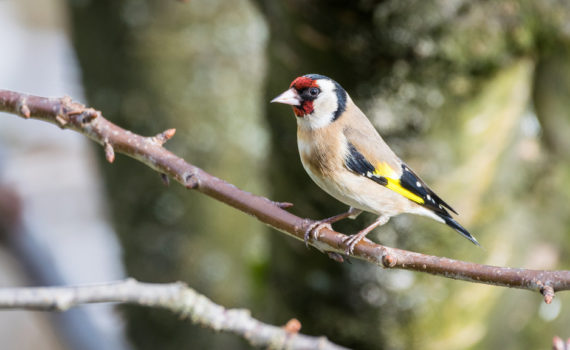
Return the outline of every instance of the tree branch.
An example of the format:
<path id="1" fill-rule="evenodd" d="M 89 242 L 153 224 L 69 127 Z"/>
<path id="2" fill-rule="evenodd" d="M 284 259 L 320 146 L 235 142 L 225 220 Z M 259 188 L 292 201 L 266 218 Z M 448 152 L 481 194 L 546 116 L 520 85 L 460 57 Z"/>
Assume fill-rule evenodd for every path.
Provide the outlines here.
<path id="1" fill-rule="evenodd" d="M 263 323 L 251 317 L 249 310 L 241 309 L 227 309 L 214 303 L 210 300 L 182 283 L 164 284 L 142 283 L 132 279 L 104 284 L 66 287 L 8 288 L 0 288 L 0 309 L 26 309 L 50 311 L 65 311 L 78 305 L 90 303 L 116 302 L 134 304 L 143 306 L 164 308 L 192 321 L 192 323 L 218 331 L 233 333 L 246 339 L 251 345 L 261 347 L 270 347 L 276 349 L 307 349 L 340 350 L 345 348 L 332 343 L 324 337 L 315 337 L 303 335 L 297 332 L 300 327 L 288 326 L 299 322 L 291 321 L 284 327 L 278 327 Z"/>
<path id="2" fill-rule="evenodd" d="M 0 110 L 19 115 L 24 118 L 31 118 L 43 120 L 67 129 L 74 130 L 87 136 L 104 147 L 107 160 L 113 162 L 115 152 L 123 153 L 140 161 L 162 174 L 168 175 L 186 187 L 203 193 L 255 217 L 268 225 L 297 239 L 302 240 L 306 229 L 316 221 L 298 217 L 282 209 L 289 207 L 290 203 L 280 203 L 243 191 L 189 163 L 161 146 L 174 134 L 174 128 L 154 137 L 144 137 L 121 128 L 105 119 L 100 112 L 72 101 L 69 97 L 57 98 L 47 98 L 0 90 Z M 539 291 L 544 297 L 545 303 L 550 303 L 556 292 L 570 289 L 570 271 L 531 270 L 484 265 L 427 255 L 379 245 L 364 239 L 356 246 L 352 256 L 386 268 L 404 269 L 429 273 L 449 278 L 493 285 Z M 337 260 L 344 253 L 343 234 L 325 228 L 321 230 L 317 240 L 311 240 L 310 244 L 321 251 L 335 253 Z"/>

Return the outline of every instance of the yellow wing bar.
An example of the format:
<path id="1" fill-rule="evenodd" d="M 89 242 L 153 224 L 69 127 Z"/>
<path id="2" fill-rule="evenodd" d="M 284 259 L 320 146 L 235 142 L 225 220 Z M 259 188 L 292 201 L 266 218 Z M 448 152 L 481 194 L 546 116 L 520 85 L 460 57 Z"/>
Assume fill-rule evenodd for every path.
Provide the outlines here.
<path id="1" fill-rule="evenodd" d="M 385 187 L 395 192 L 400 194 L 405 197 L 419 204 L 423 204 L 425 203 L 424 199 L 408 190 L 402 187 L 399 180 L 394 179 L 390 178 L 386 178 L 387 180 L 387 184 Z"/>
<path id="2" fill-rule="evenodd" d="M 386 178 L 387 182 L 386 187 L 391 190 L 419 204 L 424 204 L 425 202 L 423 198 L 417 195 L 405 188 L 401 186 L 400 180 L 394 178 L 398 174 L 385 162 L 380 162 L 376 164 L 374 173 L 372 174 Z"/>

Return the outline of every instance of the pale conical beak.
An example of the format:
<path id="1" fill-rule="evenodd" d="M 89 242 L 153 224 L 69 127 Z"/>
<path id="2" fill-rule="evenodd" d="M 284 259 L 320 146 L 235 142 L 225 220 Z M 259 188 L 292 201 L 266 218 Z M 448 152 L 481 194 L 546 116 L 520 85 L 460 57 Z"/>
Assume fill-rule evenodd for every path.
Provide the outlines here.
<path id="1" fill-rule="evenodd" d="M 286 104 L 294 106 L 299 106 L 301 105 L 301 101 L 300 97 L 295 88 L 290 88 L 290 89 L 284 92 L 269 102 L 274 103 L 274 102 Z"/>

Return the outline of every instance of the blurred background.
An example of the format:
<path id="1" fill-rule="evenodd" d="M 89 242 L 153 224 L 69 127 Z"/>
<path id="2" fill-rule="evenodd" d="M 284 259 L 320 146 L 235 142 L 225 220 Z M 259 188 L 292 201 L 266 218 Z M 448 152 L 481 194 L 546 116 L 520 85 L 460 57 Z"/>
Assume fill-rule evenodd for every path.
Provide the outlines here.
<path id="1" fill-rule="evenodd" d="M 434 0 L 335 1 L 271 0 L 193 0 L 186 3 L 170 0 L 0 0 L 0 32 L 4 33 L 0 69 L 0 88 L 48 96 L 68 95 L 102 111 L 108 119 L 139 134 L 152 135 L 174 126 L 178 133 L 166 146 L 193 164 L 248 191 L 277 200 L 296 203 L 291 211 L 303 217 L 324 218 L 347 209 L 316 187 L 304 172 L 297 155 L 296 124 L 289 108 L 268 104 L 269 100 L 286 89 L 295 77 L 308 73 L 326 74 L 342 84 L 396 152 L 460 213 L 458 220 L 477 237 L 485 249 L 479 249 L 446 227 L 421 217 L 400 216 L 368 237 L 386 245 L 480 263 L 539 269 L 570 269 L 570 3 L 565 0 L 444 1 Z M 533 349 L 550 347 L 553 336 L 570 337 L 570 293 L 559 293 L 549 306 L 536 293 L 460 282 L 406 271 L 385 271 L 364 262 L 337 263 L 237 211 L 176 184 L 165 188 L 156 172 L 120 154 L 112 165 L 106 163 L 102 149 L 82 136 L 44 124 L 2 114 L 0 122 L 0 286 L 53 285 L 102 282 L 130 276 L 148 282 L 182 281 L 226 307 L 248 308 L 261 321 L 279 325 L 296 316 L 305 334 L 324 335 L 339 344 L 356 349 Z M 193 326 L 166 311 L 124 306 L 91 305 L 60 314 L 17 311 L 0 312 L 0 335 L 4 349 L 248 349 L 244 340 Z M 368 214 L 334 226 L 342 232 L 354 233 L 374 218 Z"/>

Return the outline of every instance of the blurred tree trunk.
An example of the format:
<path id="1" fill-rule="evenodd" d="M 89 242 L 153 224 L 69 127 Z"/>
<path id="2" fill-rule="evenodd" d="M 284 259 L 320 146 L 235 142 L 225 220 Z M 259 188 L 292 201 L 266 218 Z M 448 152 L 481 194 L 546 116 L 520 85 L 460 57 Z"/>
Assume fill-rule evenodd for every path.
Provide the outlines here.
<path id="1" fill-rule="evenodd" d="M 268 99 L 285 90 L 294 77 L 311 72 L 330 76 L 344 86 L 389 142 L 396 152 L 462 215 L 457 218 L 483 243 L 484 250 L 474 247 L 451 230 L 421 217 L 401 216 L 377 230 L 377 239 L 385 244 L 436 255 L 493 264 L 539 268 L 567 268 L 568 244 L 563 244 L 568 230 L 566 196 L 570 174 L 556 158 L 567 156 L 570 78 L 567 56 L 541 60 L 535 74 L 536 58 L 569 47 L 570 4 L 566 1 L 539 2 L 520 0 L 496 2 L 400 0 L 344 2 L 340 1 L 258 0 L 270 24 L 272 39 L 269 45 Z M 338 343 L 361 349 L 540 348 L 553 336 L 550 332 L 539 334 L 532 329 L 545 329 L 543 312 L 557 317 L 554 309 L 537 310 L 541 301 L 529 293 L 451 281 L 402 271 L 381 271 L 357 262 L 340 266 L 296 243 L 275 236 L 271 277 L 274 281 L 273 299 L 282 301 L 274 314 L 299 316 L 306 332 L 327 334 Z M 296 203 L 294 212 L 317 219 L 342 211 L 343 207 L 315 186 L 301 168 L 297 153 L 294 116 L 280 105 L 268 107 L 268 120 L 273 133 L 272 178 L 275 185 L 275 197 Z M 339 230 L 352 233 L 367 224 L 361 217 L 356 222 L 335 225 Z M 567 315 L 558 317 L 554 328 L 562 330 L 569 320 Z M 534 99 L 537 116 L 531 108 Z"/>
<path id="2" fill-rule="evenodd" d="M 191 2 L 163 1 L 102 0 L 98 1 L 70 1 L 75 46 L 82 69 L 84 83 L 90 106 L 101 109 L 107 119 L 141 134 L 152 135 L 175 126 L 178 134 L 166 146 L 200 167 L 251 192 L 264 194 L 267 136 L 261 116 L 261 100 L 265 67 L 264 50 L 267 34 L 266 25 L 255 7 L 247 0 L 231 1 L 212 0 Z M 113 165 L 103 164 L 103 173 L 107 184 L 110 210 L 123 245 L 125 262 L 129 275 L 144 281 L 162 282 L 182 280 L 219 303 L 233 307 L 260 308 L 264 289 L 262 284 L 266 255 L 264 226 L 247 216 L 201 195 L 187 191 L 177 185 L 166 188 L 156 174 L 138 163 L 119 156 Z M 140 349 L 223 348 L 238 348 L 245 345 L 233 336 L 220 335 L 192 327 L 165 312 L 127 307 L 128 330 L 134 344 Z"/>
<path id="3" fill-rule="evenodd" d="M 294 77 L 311 72 L 329 75 L 344 86 L 393 147 L 433 188 L 462 214 L 458 219 L 481 241 L 486 250 L 477 249 L 448 228 L 423 218 L 401 216 L 378 230 L 377 239 L 388 245 L 478 262 L 537 268 L 564 268 L 568 263 L 568 206 L 570 173 L 566 161 L 570 70 L 568 63 L 570 4 L 566 1 L 507 0 L 500 2 L 415 0 L 353 1 L 257 0 L 271 27 L 267 95 L 263 88 L 265 26 L 250 2 L 193 1 L 188 4 L 161 1 L 88 1 L 71 1 L 76 44 L 91 105 L 101 108 L 108 117 L 137 132 L 151 134 L 176 126 L 179 134 L 168 146 L 209 171 L 251 191 L 263 194 L 265 135 L 260 126 L 261 105 L 285 89 Z M 277 324 L 292 316 L 301 319 L 304 333 L 327 334 L 333 341 L 359 349 L 541 348 L 553 329 L 562 335 L 570 316 L 555 309 L 538 307 L 540 300 L 530 293 L 462 283 L 401 271 L 384 271 L 360 262 L 339 265 L 285 237 L 271 234 L 271 253 L 266 257 L 260 224 L 217 203 L 175 187 L 165 190 L 153 173 L 132 162 L 120 158 L 113 166 L 104 166 L 112 200 L 111 208 L 124 245 L 127 268 L 132 276 L 152 281 L 182 279 L 225 305 L 246 304 L 260 309 L 268 288 L 266 319 Z M 295 202 L 294 213 L 313 218 L 327 217 L 347 209 L 317 188 L 303 171 L 298 158 L 293 114 L 282 106 L 267 107 L 272 149 L 267 168 L 274 199 Z M 235 348 L 234 340 L 221 336 L 210 338 L 160 313 L 128 309 L 130 333 L 141 348 L 165 348 L 166 337 L 178 348 L 186 344 L 210 348 Z M 356 221 L 334 225 L 343 232 L 356 232 L 372 218 L 364 215 Z M 554 303 L 569 299 L 563 294 Z"/>
<path id="4" fill-rule="evenodd" d="M 357 349 L 382 349 L 391 341 L 407 343 L 405 339 L 399 337 L 400 327 L 409 316 L 409 312 L 388 301 L 396 296 L 377 281 L 384 276 L 375 268 L 359 261 L 340 265 L 320 254 L 284 237 L 272 237 L 271 299 L 281 301 L 273 306 L 272 315 L 275 322 L 283 317 L 296 316 L 303 324 L 303 331 L 312 334 L 325 334 L 338 343 Z M 373 6 L 357 3 L 317 1 L 310 2 L 290 0 L 279 2 L 268 0 L 259 2 L 270 23 L 272 41 L 269 46 L 268 100 L 286 89 L 295 77 L 309 73 L 317 73 L 327 75 L 338 81 L 350 94 L 371 81 L 370 67 L 374 65 L 374 52 L 365 52 L 375 42 L 373 23 Z M 333 199 L 317 187 L 303 170 L 299 159 L 296 142 L 296 121 L 291 109 L 273 105 L 268 108 L 268 121 L 272 131 L 273 151 L 270 175 L 273 185 L 273 197 L 296 203 L 291 210 L 299 215 L 316 219 L 327 217 L 345 211 L 347 207 Z M 335 224 L 335 228 L 345 232 L 356 232 L 374 217 L 364 213 L 355 223 L 349 220 Z"/>

